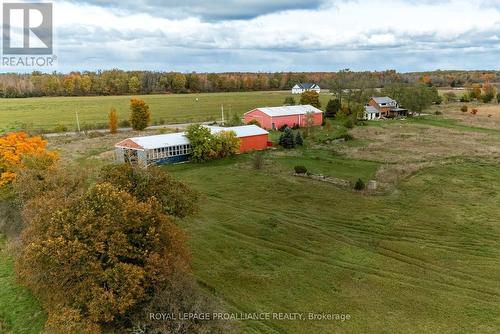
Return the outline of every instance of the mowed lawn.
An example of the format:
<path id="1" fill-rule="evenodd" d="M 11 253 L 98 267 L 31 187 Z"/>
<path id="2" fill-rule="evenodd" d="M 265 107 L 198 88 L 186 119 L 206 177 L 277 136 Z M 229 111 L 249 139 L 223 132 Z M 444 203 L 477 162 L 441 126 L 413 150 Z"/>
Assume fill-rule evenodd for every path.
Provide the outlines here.
<path id="1" fill-rule="evenodd" d="M 24 124 L 36 129 L 52 130 L 59 125 L 63 125 L 73 131 L 76 127 L 76 113 L 78 112 L 81 124 L 95 125 L 107 123 L 107 115 L 112 106 L 117 109 L 120 120 L 128 119 L 130 96 L 107 96 L 103 97 L 52 97 L 17 99 L 0 99 L 0 129 L 15 123 Z M 225 114 L 226 118 L 235 113 L 240 115 L 256 107 L 273 106 L 281 106 L 286 96 L 291 96 L 290 92 L 246 92 L 242 93 L 181 94 L 136 96 L 145 100 L 150 107 L 153 122 L 180 123 L 219 120 L 221 116 L 221 105 L 224 105 Z M 325 107 L 329 96 L 322 93 L 321 98 Z M 300 96 L 295 96 L 296 101 L 299 101 Z"/>
<path id="2" fill-rule="evenodd" d="M 0 234 L 0 333 L 11 334 L 37 334 L 41 333 L 45 322 L 45 316 L 38 301 L 34 298 L 28 290 L 17 285 L 13 269 L 13 261 L 11 257 L 5 249 L 6 245 L 6 239 Z"/>
<path id="3" fill-rule="evenodd" d="M 200 215 L 185 224 L 193 253 L 194 271 L 202 285 L 226 302 L 230 311 L 243 312 L 306 312 L 351 314 L 350 321 L 240 321 L 243 333 L 497 333 L 500 326 L 500 176 L 499 164 L 470 160 L 427 168 L 402 182 L 395 190 L 385 195 L 365 195 L 316 181 L 294 177 L 289 163 L 275 156 L 268 160 L 264 169 L 258 171 L 251 169 L 251 157 L 247 155 L 203 165 L 189 164 L 166 167 L 173 175 L 182 179 L 203 193 L 205 197 Z M 363 170 L 367 178 L 377 168 L 370 162 L 353 160 L 329 164 L 324 158 L 318 159 L 313 152 L 298 159 L 311 169 L 318 169 L 328 175 L 339 175 L 353 180 Z M 348 164 L 353 172 L 349 178 Z"/>

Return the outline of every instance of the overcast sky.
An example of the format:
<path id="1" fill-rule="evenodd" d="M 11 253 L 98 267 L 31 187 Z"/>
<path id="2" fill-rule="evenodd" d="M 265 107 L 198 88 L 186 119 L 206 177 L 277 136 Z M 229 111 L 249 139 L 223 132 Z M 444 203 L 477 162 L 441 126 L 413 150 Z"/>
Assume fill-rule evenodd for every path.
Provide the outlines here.
<path id="1" fill-rule="evenodd" d="M 55 51 L 59 62 L 57 70 L 61 71 L 118 68 L 122 69 L 213 72 L 236 71 L 334 71 L 344 68 L 356 70 L 374 70 L 395 69 L 399 71 L 412 71 L 442 69 L 500 69 L 500 0 L 397 0 L 393 1 L 371 0 L 221 0 L 217 1 L 179 0 L 69 0 L 54 2 L 55 38 Z"/>

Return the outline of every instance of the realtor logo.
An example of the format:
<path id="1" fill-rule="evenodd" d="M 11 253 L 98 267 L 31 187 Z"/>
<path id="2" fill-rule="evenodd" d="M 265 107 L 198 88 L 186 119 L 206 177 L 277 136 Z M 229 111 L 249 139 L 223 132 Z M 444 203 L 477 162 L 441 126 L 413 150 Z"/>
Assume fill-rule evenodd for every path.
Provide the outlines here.
<path id="1" fill-rule="evenodd" d="M 53 51 L 53 26 L 52 3 L 3 3 L 3 55 L 51 55 Z"/>

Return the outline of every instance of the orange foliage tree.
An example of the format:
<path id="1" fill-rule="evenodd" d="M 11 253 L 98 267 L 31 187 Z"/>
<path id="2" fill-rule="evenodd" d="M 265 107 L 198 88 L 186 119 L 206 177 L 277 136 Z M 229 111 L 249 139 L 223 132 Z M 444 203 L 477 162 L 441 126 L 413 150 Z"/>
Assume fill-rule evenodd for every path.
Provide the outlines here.
<path id="1" fill-rule="evenodd" d="M 118 118 L 116 109 L 113 107 L 112 107 L 108 116 L 109 122 L 109 127 L 110 133 L 117 133 L 118 129 Z"/>
<path id="2" fill-rule="evenodd" d="M 28 157 L 46 158 L 53 162 L 58 158 L 57 152 L 46 151 L 47 141 L 38 136 L 31 137 L 23 132 L 14 132 L 0 137 L 0 187 L 11 182 L 15 179 L 17 169 L 24 167 L 23 160 Z"/>

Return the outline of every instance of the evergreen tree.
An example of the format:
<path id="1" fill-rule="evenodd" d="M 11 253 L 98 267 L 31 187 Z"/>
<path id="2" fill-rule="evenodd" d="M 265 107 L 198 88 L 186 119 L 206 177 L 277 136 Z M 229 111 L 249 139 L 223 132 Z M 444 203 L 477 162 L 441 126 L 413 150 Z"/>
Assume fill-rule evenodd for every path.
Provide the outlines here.
<path id="1" fill-rule="evenodd" d="M 285 148 L 288 149 L 294 148 L 295 146 L 295 138 L 294 138 L 292 130 L 290 128 L 286 128 L 284 131 L 284 132 L 280 138 L 280 145 Z"/>
<path id="2" fill-rule="evenodd" d="M 299 146 L 302 146 L 303 144 L 303 139 L 301 135 L 300 131 L 297 131 L 297 133 L 295 139 L 295 144 Z"/>
<path id="3" fill-rule="evenodd" d="M 337 113 L 340 109 L 341 108 L 341 104 L 339 99 L 330 99 L 327 105 L 325 113 L 325 117 L 331 118 L 335 117 Z"/>

